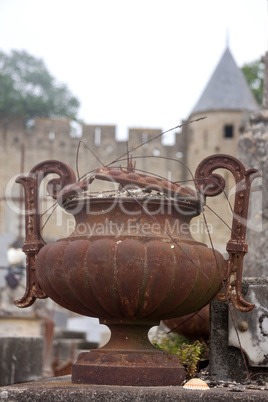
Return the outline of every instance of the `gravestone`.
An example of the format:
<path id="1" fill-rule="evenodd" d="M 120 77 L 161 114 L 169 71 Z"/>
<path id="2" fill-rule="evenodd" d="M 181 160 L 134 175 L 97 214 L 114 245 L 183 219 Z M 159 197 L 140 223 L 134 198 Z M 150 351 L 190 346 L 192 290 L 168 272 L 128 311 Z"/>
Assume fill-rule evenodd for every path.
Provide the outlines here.
<path id="1" fill-rule="evenodd" d="M 268 329 L 265 321 L 267 306 L 267 292 L 264 292 L 268 286 L 268 278 L 244 278 L 242 287 L 243 295 L 245 300 L 255 303 L 255 308 L 249 312 L 241 312 L 234 309 L 231 304 L 229 309 L 228 303 L 223 303 L 214 299 L 211 304 L 210 309 L 210 360 L 209 367 L 211 380 L 222 381 L 235 381 L 239 383 L 245 383 L 249 382 L 249 376 L 255 380 L 263 380 L 268 381 L 268 362 L 267 358 L 268 340 Z M 259 301 L 256 295 L 259 295 Z"/>

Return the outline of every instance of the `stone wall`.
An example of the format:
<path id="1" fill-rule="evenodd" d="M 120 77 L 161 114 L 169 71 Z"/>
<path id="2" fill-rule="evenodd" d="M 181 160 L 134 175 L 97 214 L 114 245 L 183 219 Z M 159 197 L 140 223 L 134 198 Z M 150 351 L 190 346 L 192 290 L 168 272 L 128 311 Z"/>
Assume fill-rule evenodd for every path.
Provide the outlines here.
<path id="1" fill-rule="evenodd" d="M 247 241 L 249 245 L 249 253 L 245 256 L 244 270 L 245 276 L 250 276 L 263 277 L 267 276 L 268 256 L 268 166 L 268 109 L 253 113 L 251 117 L 250 125 L 245 133 L 240 138 L 238 146 L 238 156 L 247 168 L 257 168 L 261 173 L 263 178 L 253 181 L 253 186 L 250 218 L 248 224 L 247 237 Z"/>

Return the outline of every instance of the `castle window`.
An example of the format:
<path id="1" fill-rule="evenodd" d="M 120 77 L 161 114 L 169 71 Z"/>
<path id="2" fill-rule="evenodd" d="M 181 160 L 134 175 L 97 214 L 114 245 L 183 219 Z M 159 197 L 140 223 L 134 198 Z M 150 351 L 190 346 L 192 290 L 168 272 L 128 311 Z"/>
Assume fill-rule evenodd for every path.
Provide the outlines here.
<path id="1" fill-rule="evenodd" d="M 27 118 L 25 122 L 26 130 L 29 131 L 33 129 L 35 125 L 35 121 L 36 120 L 32 119 Z"/>
<path id="2" fill-rule="evenodd" d="M 160 156 L 160 150 L 157 148 L 153 149 L 153 152 L 152 152 L 154 156 Z"/>
<path id="3" fill-rule="evenodd" d="M 52 131 L 50 131 L 49 134 L 49 141 L 53 142 L 55 138 L 55 133 Z"/>
<path id="4" fill-rule="evenodd" d="M 110 153 L 111 152 L 113 151 L 113 146 L 110 144 L 109 143 L 106 147 L 106 152 Z"/>
<path id="5" fill-rule="evenodd" d="M 225 125 L 224 128 L 224 138 L 233 138 L 234 134 L 233 125 Z"/>
<path id="6" fill-rule="evenodd" d="M 208 132 L 206 131 L 204 131 L 203 142 L 203 147 L 206 148 L 208 147 Z"/>
<path id="7" fill-rule="evenodd" d="M 147 133 L 146 131 L 142 133 L 142 143 L 146 143 L 142 146 L 145 148 L 149 147 L 148 146 L 147 142 L 148 140 L 148 131 Z"/>
<path id="8" fill-rule="evenodd" d="M 95 141 L 95 146 L 100 146 L 101 144 L 101 129 L 100 127 L 96 127 L 95 130 L 95 136 L 94 143 Z"/>
<path id="9" fill-rule="evenodd" d="M 180 159 L 183 158 L 183 153 L 179 151 L 179 152 L 176 153 L 176 157 Z"/>

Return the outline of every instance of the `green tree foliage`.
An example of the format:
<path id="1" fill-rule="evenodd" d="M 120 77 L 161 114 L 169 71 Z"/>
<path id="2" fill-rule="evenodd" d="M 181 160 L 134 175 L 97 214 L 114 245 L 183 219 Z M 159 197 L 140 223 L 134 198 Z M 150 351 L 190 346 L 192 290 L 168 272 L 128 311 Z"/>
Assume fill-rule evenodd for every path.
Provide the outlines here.
<path id="1" fill-rule="evenodd" d="M 246 64 L 242 67 L 242 71 L 256 99 L 259 104 L 262 104 L 263 85 L 264 79 L 264 63 L 262 60 L 258 60 L 253 62 Z"/>
<path id="2" fill-rule="evenodd" d="M 0 115 L 23 115 L 29 118 L 36 116 L 52 117 L 55 116 L 64 116 L 75 120 L 79 106 L 79 102 L 77 98 L 73 96 L 65 84 L 59 83 L 48 71 L 42 59 L 36 58 L 24 51 L 19 51 L 13 50 L 10 55 L 0 51 Z"/>

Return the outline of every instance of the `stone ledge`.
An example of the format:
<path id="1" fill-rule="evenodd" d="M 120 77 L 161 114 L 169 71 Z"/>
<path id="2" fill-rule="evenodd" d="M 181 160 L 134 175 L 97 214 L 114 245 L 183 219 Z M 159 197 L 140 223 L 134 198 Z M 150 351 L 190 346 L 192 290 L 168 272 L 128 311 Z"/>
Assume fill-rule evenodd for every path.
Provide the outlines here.
<path id="1" fill-rule="evenodd" d="M 247 389 L 242 392 L 236 392 L 223 388 L 212 388 L 206 391 L 187 390 L 179 386 L 157 387 L 138 387 L 91 385 L 82 385 L 72 384 L 71 380 L 71 376 L 63 376 L 26 383 L 16 384 L 0 388 L 0 401 L 15 402 L 62 402 L 75 402 L 79 401 L 106 402 L 146 402 L 167 401 L 171 402 L 179 401 L 183 402 L 202 401 L 211 401 L 215 402 L 220 401 L 236 401 L 251 402 L 255 401 L 262 402 L 267 401 L 267 390 L 253 390 Z"/>

